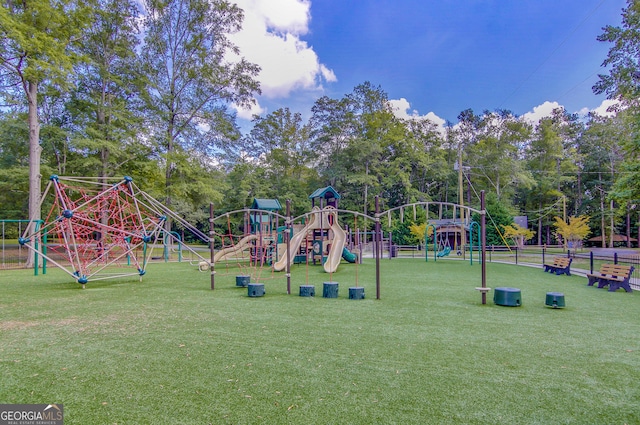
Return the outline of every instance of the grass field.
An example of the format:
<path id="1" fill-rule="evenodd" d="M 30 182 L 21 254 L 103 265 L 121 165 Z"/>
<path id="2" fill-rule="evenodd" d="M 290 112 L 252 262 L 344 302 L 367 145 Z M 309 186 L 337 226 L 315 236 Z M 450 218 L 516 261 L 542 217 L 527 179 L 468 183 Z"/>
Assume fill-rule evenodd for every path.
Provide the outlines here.
<path id="1" fill-rule="evenodd" d="M 396 259 L 382 261 L 381 300 L 375 300 L 375 263 L 342 264 L 331 279 L 340 283 L 338 299 L 298 297 L 298 285 L 310 283 L 322 294 L 322 282 L 330 280 L 320 267 L 293 266 L 292 295 L 287 295 L 284 272 L 265 282 L 267 294 L 260 298 L 247 298 L 247 289 L 235 287 L 235 275 L 216 275 L 216 290 L 210 291 L 209 275 L 186 263 L 151 265 L 143 280 L 89 282 L 85 291 L 55 268 L 36 278 L 31 270 L 0 271 L 0 403 L 64 403 L 66 424 L 640 424 L 640 300 L 637 295 L 586 287 L 586 277 L 549 275 L 538 269 L 501 264 L 487 264 L 488 287 L 513 286 L 522 289 L 522 307 L 498 307 L 490 301 L 483 306 L 475 287 L 480 285 L 480 266 L 451 260 L 425 263 L 423 259 Z M 567 308 L 554 310 L 543 306 L 547 291 L 564 292 Z M 366 293 L 365 300 L 348 300 L 347 287 L 355 285 L 355 274 Z"/>

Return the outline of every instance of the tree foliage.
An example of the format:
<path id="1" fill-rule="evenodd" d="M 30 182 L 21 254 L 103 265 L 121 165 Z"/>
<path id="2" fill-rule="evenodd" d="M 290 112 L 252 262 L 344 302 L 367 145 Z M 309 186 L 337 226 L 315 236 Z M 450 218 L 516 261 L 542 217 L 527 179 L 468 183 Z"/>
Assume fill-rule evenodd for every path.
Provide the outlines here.
<path id="1" fill-rule="evenodd" d="M 575 247 L 579 245 L 590 233 L 590 228 L 588 222 L 590 217 L 582 216 L 577 217 L 573 216 L 569 217 L 568 223 L 561 218 L 556 216 L 554 225 L 558 234 L 566 241 Z"/>
<path id="2" fill-rule="evenodd" d="M 228 35 L 240 29 L 243 17 L 242 9 L 224 0 L 193 0 L 189 1 L 171 0 L 146 0 L 145 5 L 146 11 L 144 48 L 141 55 L 144 70 L 149 86 L 146 99 L 151 135 L 164 166 L 165 175 L 166 201 L 170 205 L 173 198 L 179 195 L 179 179 L 186 174 L 177 171 L 182 164 L 189 164 L 189 156 L 208 155 L 214 151 L 216 137 L 218 120 L 226 115 L 222 113 L 229 104 L 250 105 L 253 94 L 259 92 L 258 83 L 254 80 L 259 68 L 242 58 L 235 62 L 229 62 L 227 55 L 240 52 L 229 40 Z"/>
<path id="3" fill-rule="evenodd" d="M 588 216 L 592 232 L 603 235 L 621 233 L 629 216 L 630 231 L 638 231 L 633 215 L 640 209 L 640 118 L 638 99 L 640 5 L 629 1 L 620 27 L 607 26 L 599 39 L 612 45 L 604 64 L 609 73 L 601 76 L 595 90 L 623 103 L 610 118 L 592 114 L 583 119 L 560 108 L 534 124 L 506 110 L 461 111 L 456 122 L 441 126 L 422 116 L 398 118 L 383 87 L 365 81 L 340 97 L 322 96 L 316 100 L 309 114 L 284 107 L 254 118 L 248 126 L 238 124 L 234 108 L 250 105 L 259 90 L 257 66 L 246 61 L 228 37 L 242 26 L 243 13 L 234 3 L 223 0 L 144 0 L 98 0 L 86 2 L 36 0 L 32 2 L 4 2 L 0 15 L 0 58 L 3 106 L 0 110 L 0 217 L 27 218 L 27 189 L 38 192 L 41 173 L 105 177 L 129 175 L 187 219 L 206 225 L 207 203 L 213 202 L 217 210 L 228 211 L 249 206 L 254 197 L 291 199 L 294 215 L 310 209 L 309 193 L 330 184 L 341 194 L 340 208 L 372 214 L 377 196 L 382 210 L 420 201 L 459 203 L 478 209 L 480 190 L 487 194 L 487 244 L 505 245 L 501 229 L 513 227 L 513 215 L 527 216 L 539 244 L 554 244 L 565 237 L 554 230 L 553 216 Z M 421 217 L 414 221 L 395 218 L 384 228 L 404 243 L 418 243 Z"/>
<path id="4" fill-rule="evenodd" d="M 523 248 L 526 241 L 534 237 L 535 232 L 529 229 L 524 228 L 515 223 L 508 225 L 502 225 L 503 231 L 503 236 L 507 239 L 512 239 L 515 243 L 518 248 Z"/>

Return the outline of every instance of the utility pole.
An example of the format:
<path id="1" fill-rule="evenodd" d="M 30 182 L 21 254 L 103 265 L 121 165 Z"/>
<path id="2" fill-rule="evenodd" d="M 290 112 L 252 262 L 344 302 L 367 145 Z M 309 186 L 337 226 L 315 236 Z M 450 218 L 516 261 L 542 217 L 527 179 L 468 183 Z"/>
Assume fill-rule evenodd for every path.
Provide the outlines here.
<path id="1" fill-rule="evenodd" d="M 567 224 L 566 207 L 566 197 L 567 196 L 563 195 L 563 220 L 565 224 Z M 563 237 L 563 244 L 565 251 L 567 248 L 567 244 L 566 237 Z"/>
<path id="2" fill-rule="evenodd" d="M 458 169 L 458 186 L 459 184 L 458 192 L 459 190 L 458 197 L 459 197 L 458 202 L 460 206 L 460 213 L 462 221 L 460 225 L 461 235 L 461 246 L 455 250 L 462 251 L 466 243 L 466 235 L 464 226 L 465 222 L 466 214 L 466 210 L 462 207 L 464 206 L 463 187 L 463 177 L 462 154 L 462 144 L 461 140 L 458 144 L 458 164 L 457 162 Z M 456 242 L 457 244 L 457 237 Z"/>

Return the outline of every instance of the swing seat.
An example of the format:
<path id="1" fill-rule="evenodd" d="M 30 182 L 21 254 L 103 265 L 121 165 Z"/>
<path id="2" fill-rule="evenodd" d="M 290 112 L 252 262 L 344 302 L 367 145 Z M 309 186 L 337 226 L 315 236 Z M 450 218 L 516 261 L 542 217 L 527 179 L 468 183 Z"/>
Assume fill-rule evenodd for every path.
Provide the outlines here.
<path id="1" fill-rule="evenodd" d="M 443 257 L 449 255 L 450 251 L 451 253 L 451 248 L 447 246 L 442 250 L 437 252 L 439 253 L 435 254 L 438 256 L 436 257 Z"/>

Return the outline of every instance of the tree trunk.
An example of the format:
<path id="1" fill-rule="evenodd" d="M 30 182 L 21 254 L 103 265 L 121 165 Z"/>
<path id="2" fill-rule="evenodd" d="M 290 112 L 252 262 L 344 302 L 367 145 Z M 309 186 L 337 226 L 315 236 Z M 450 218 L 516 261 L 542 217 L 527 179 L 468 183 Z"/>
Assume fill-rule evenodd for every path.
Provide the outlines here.
<path id="1" fill-rule="evenodd" d="M 542 217 L 541 215 L 538 219 L 538 233 L 537 231 L 538 237 L 538 245 L 541 246 L 542 244 Z M 540 200 L 539 206 L 539 210 L 542 211 L 542 200 Z"/>
<path id="2" fill-rule="evenodd" d="M 613 248 L 614 246 L 615 229 L 614 226 L 614 202 L 612 199 L 610 202 L 610 247 Z"/>
<path id="3" fill-rule="evenodd" d="M 551 237 L 550 226 L 548 225 L 545 226 L 546 230 L 546 243 L 548 246 L 551 242 Z"/>
<path id="4" fill-rule="evenodd" d="M 577 177 L 577 198 L 575 203 L 574 212 L 574 216 L 578 216 L 578 211 L 582 204 L 582 187 L 581 174 L 582 173 L 578 172 Z"/>
<path id="5" fill-rule="evenodd" d="M 604 202 L 603 198 L 603 194 L 601 192 L 600 197 L 600 201 L 601 223 L 601 244 L 602 248 L 606 248 L 606 240 L 605 223 Z"/>
<path id="6" fill-rule="evenodd" d="M 34 221 L 29 223 L 29 228 L 32 232 L 35 228 L 35 221 L 40 220 L 41 216 L 40 206 L 41 202 L 41 185 L 40 162 L 42 148 L 39 143 L 39 136 L 38 101 L 37 95 L 38 85 L 38 81 L 29 81 L 27 97 L 28 99 L 28 116 L 29 138 L 29 219 Z M 32 268 L 34 261 L 34 252 L 30 251 L 26 266 Z"/>
<path id="7" fill-rule="evenodd" d="M 631 236 L 631 219 L 628 205 L 627 207 L 626 216 L 626 230 L 627 244 L 627 248 L 631 248 L 631 240 L 630 242 Z"/>
<path id="8" fill-rule="evenodd" d="M 599 188 L 600 196 L 600 203 L 601 225 L 601 244 L 602 248 L 606 248 L 606 239 L 605 224 L 604 201 L 604 195 L 602 187 L 602 182 L 601 173 L 598 173 Z"/>
<path id="9" fill-rule="evenodd" d="M 174 163 L 173 162 L 174 145 L 173 134 L 173 117 L 167 131 L 167 155 L 165 175 L 165 205 L 170 211 L 172 203 L 172 198 L 170 193 L 171 187 Z M 170 243 L 171 239 L 166 236 L 171 232 L 172 224 L 172 220 L 168 216 L 164 224 L 165 232 L 164 240 Z"/>
<path id="10" fill-rule="evenodd" d="M 367 202 L 368 204 L 368 183 L 365 183 L 364 192 L 364 212 L 365 216 L 367 215 L 368 207 Z M 369 165 L 367 161 L 366 166 L 366 168 L 365 173 L 368 178 L 369 170 Z"/>

